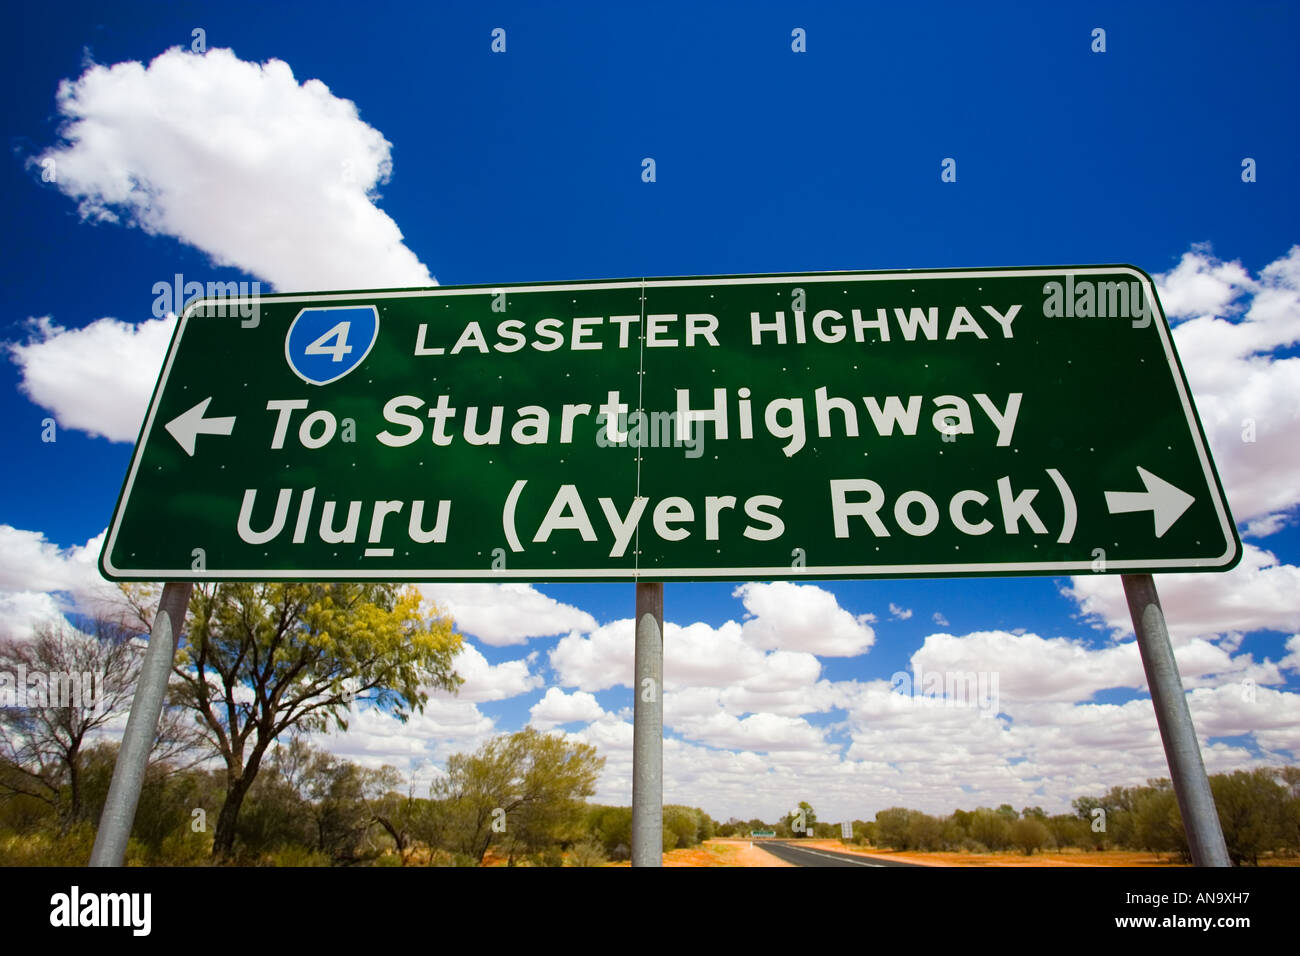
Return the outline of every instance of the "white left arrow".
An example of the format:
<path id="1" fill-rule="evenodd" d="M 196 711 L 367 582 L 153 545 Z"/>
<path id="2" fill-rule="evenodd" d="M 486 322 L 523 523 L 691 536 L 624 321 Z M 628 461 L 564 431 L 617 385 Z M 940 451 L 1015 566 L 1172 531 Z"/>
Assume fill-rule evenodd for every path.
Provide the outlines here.
<path id="1" fill-rule="evenodd" d="M 1113 514 L 1149 510 L 1153 512 L 1156 538 L 1160 538 L 1178 519 L 1194 501 L 1194 497 L 1139 466 L 1137 470 L 1146 490 L 1142 492 L 1124 492 L 1106 491 L 1105 496 L 1108 511 Z"/>
<path id="2" fill-rule="evenodd" d="M 232 433 L 236 420 L 234 416 L 214 418 L 205 418 L 204 414 L 213 397 L 208 397 L 164 426 L 190 457 L 194 454 L 198 434 L 228 435 Z"/>

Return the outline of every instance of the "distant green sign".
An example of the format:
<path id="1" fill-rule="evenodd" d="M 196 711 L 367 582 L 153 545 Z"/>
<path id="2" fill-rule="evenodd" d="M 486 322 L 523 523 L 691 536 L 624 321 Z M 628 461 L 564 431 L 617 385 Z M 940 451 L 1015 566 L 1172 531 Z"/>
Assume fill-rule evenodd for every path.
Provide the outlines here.
<path id="1" fill-rule="evenodd" d="M 207 299 L 187 307 L 177 326 L 100 560 L 111 579 L 500 580 L 931 576 L 1227 569 L 1239 560 L 1240 544 L 1149 276 L 1127 265 L 951 271 L 648 279 Z"/>
<path id="2" fill-rule="evenodd" d="M 754 838 L 775 837 L 776 835 L 776 830 L 753 830 L 750 835 Z"/>

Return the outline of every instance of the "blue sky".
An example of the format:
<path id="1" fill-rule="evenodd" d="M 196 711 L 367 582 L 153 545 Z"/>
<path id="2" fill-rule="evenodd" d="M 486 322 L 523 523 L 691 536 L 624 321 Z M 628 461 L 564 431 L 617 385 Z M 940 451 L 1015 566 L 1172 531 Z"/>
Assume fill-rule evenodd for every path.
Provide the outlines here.
<path id="1" fill-rule="evenodd" d="M 89 608 L 96 589 L 94 561 L 171 328 L 152 314 L 156 281 L 258 280 L 273 291 L 653 276 L 1129 262 L 1154 275 L 1248 554 L 1231 573 L 1158 577 L 1210 770 L 1300 760 L 1300 536 L 1294 518 L 1300 498 L 1300 367 L 1294 353 L 1300 328 L 1295 9 L 1286 4 L 1088 5 L 926 5 L 867 10 L 856 4 L 370 6 L 155 4 L 20 6 L 4 36 L 6 253 L 0 295 L 0 413 L 5 421 L 0 496 L 0 622 L 21 635 L 43 616 Z M 1001 801 L 1063 810 L 1073 796 L 1166 773 L 1116 577 L 824 582 L 793 592 L 723 583 L 670 584 L 667 671 L 666 799 L 701 805 L 717 816 L 773 816 L 805 798 L 827 819 L 903 804 L 937 811 Z M 630 585 L 537 582 L 533 588 L 429 589 L 471 638 L 474 680 L 400 731 L 365 713 L 331 747 L 362 760 L 400 764 L 425 780 L 448 755 L 531 721 L 594 741 L 609 759 L 599 798 L 629 802 L 630 730 Z M 1000 717 L 889 700 L 889 675 L 916 665 L 999 674 Z M 956 182 L 941 182 L 941 161 L 956 159 Z M 506 52 L 491 52 L 493 29 L 505 29 Z M 643 158 L 655 159 L 656 181 L 641 181 Z M 42 181 L 42 158 L 55 160 L 56 182 Z M 806 52 L 791 49 L 796 27 L 806 33 Z M 40 440 L 51 417 L 58 440 Z"/>

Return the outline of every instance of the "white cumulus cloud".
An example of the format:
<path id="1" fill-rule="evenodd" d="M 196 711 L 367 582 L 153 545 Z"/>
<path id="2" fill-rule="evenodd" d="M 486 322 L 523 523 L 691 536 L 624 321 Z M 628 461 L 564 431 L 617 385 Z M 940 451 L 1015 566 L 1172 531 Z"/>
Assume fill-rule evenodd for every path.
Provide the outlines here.
<path id="1" fill-rule="evenodd" d="M 10 354 L 21 370 L 20 388 L 34 403 L 53 412 L 58 425 L 117 442 L 135 442 L 175 324 L 175 316 L 133 324 L 103 317 L 80 329 L 64 329 L 45 317 L 32 320 L 29 341 L 9 345 Z"/>
<path id="2" fill-rule="evenodd" d="M 540 687 L 543 682 L 541 676 L 530 673 L 528 661 L 523 659 L 507 661 L 494 665 L 489 663 L 482 653 L 468 641 L 462 644 L 462 649 L 453 662 L 454 669 L 464 680 L 456 696 L 462 700 L 478 702 L 501 700 L 523 694 Z"/>
<path id="3" fill-rule="evenodd" d="M 532 637 L 541 637 L 594 628 L 597 622 L 589 613 L 551 598 L 527 584 L 513 583 L 498 584 L 427 584 L 418 586 L 424 596 L 451 614 L 459 630 L 474 636 L 486 644 L 494 646 L 524 644 Z"/>
<path id="4" fill-rule="evenodd" d="M 743 625 L 745 639 L 757 648 L 802 651 L 818 655 L 851 657 L 864 653 L 874 644 L 875 636 L 870 615 L 855 615 L 840 606 L 835 595 L 816 585 L 803 585 L 787 582 L 751 583 L 740 585 L 732 594 L 741 598 L 749 616 Z"/>
<path id="5" fill-rule="evenodd" d="M 606 714 L 592 694 L 580 690 L 568 695 L 558 688 L 552 687 L 530 710 L 531 724 L 542 730 L 550 730 L 561 725 L 573 722 L 589 723 L 604 718 Z"/>
<path id="6" fill-rule="evenodd" d="M 230 49 L 214 49 L 200 55 L 170 49 L 146 65 L 136 61 L 91 66 L 78 79 L 61 81 L 57 95 L 61 141 L 31 162 L 54 161 L 59 189 L 76 200 L 86 219 L 129 223 L 150 233 L 170 236 L 206 252 L 217 264 L 232 266 L 271 282 L 279 291 L 433 285 L 428 270 L 404 244 L 395 221 L 375 205 L 377 187 L 392 176 L 391 145 L 380 132 L 363 121 L 354 102 L 335 96 L 320 79 L 297 80 L 288 64 L 274 58 L 262 64 L 240 60 Z"/>
<path id="7" fill-rule="evenodd" d="M 29 637 L 39 624 L 58 621 L 65 612 L 78 611 L 94 616 L 117 617 L 123 613 L 123 605 L 116 587 L 103 579 L 98 572 L 97 563 L 105 531 L 81 545 L 62 547 L 48 540 L 43 533 L 0 524 L 0 636 Z"/>
<path id="8" fill-rule="evenodd" d="M 1300 566 L 1281 564 L 1273 554 L 1248 543 L 1238 566 L 1228 572 L 1164 574 L 1155 577 L 1170 634 L 1176 645 L 1187 638 L 1263 629 L 1293 631 L 1300 629 Z M 1126 633 L 1132 633 L 1132 623 L 1119 576 L 1094 575 L 1073 577 L 1063 591 L 1078 603 L 1082 612 L 1105 626 Z"/>
<path id="9" fill-rule="evenodd" d="M 1236 521 L 1248 524 L 1247 533 L 1263 536 L 1277 531 L 1300 502 L 1300 444 L 1292 438 L 1300 429 L 1300 358 L 1279 356 L 1274 353 L 1300 342 L 1300 246 L 1296 246 L 1252 277 L 1240 263 L 1223 263 L 1201 246 L 1187 252 L 1174 270 L 1156 277 L 1161 300 L 1171 318 L 1185 318 L 1174 327 L 1174 339 Z"/>
<path id="10" fill-rule="evenodd" d="M 317 78 L 298 83 L 287 63 L 273 59 L 264 64 L 242 61 L 230 50 L 214 49 L 201 56 L 172 48 L 146 65 L 135 61 L 89 67 L 79 78 L 61 82 L 56 105 L 62 120 L 59 142 L 31 161 L 34 168 L 52 159 L 58 188 L 77 201 L 83 218 L 133 225 L 153 234 L 170 236 L 207 254 L 218 265 L 236 267 L 285 291 L 434 285 L 430 272 L 404 244 L 396 223 L 376 205 L 376 189 L 392 175 L 391 143 L 361 119 L 354 103 L 336 96 Z M 80 328 L 68 328 L 49 317 L 32 318 L 29 341 L 8 346 L 20 370 L 22 392 L 53 414 L 59 425 L 124 443 L 135 440 L 174 325 L 173 315 L 134 322 L 103 316 Z"/>

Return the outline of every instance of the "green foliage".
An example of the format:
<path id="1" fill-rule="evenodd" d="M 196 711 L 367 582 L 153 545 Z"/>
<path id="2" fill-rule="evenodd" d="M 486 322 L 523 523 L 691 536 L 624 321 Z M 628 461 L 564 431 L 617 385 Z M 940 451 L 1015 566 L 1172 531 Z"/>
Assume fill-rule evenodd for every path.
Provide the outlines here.
<path id="1" fill-rule="evenodd" d="M 376 789 L 389 788 L 384 792 L 370 800 L 369 805 L 374 821 L 392 844 L 397 865 L 407 865 L 423 821 L 427 818 L 431 802 L 415 798 L 412 794 L 401 795 L 395 788 L 400 782 L 400 774 L 388 767 L 384 778 L 376 781 Z"/>
<path id="2" fill-rule="evenodd" d="M 1040 807 L 1027 807 L 1019 814 L 1007 803 L 995 809 L 957 810 L 942 820 L 900 806 L 878 811 L 874 824 L 864 825 L 864 835 L 876 845 L 902 850 L 953 849 L 997 852 L 1013 847 L 1029 855 L 1042 849 L 1118 847 L 1176 854 L 1190 863 L 1190 854 L 1174 791 L 1168 779 L 1157 779 L 1141 787 L 1112 787 L 1104 796 L 1082 796 L 1073 801 L 1074 814 L 1047 815 Z M 1235 864 L 1258 863 L 1261 854 L 1271 851 L 1293 852 L 1300 847 L 1300 768 L 1264 768 L 1211 776 L 1210 780 L 1229 853 Z M 1094 812 L 1104 811 L 1105 830 L 1093 831 Z"/>
<path id="3" fill-rule="evenodd" d="M 605 853 L 601 844 L 593 840 L 584 840 L 574 846 L 570 860 L 572 867 L 595 867 L 604 865 L 607 861 Z"/>
<path id="4" fill-rule="evenodd" d="M 1138 846 L 1156 853 L 1177 852 L 1186 861 L 1190 861 L 1190 852 L 1175 794 L 1168 778 L 1148 782 L 1148 787 L 1138 789 L 1130 801 L 1133 830 L 1133 840 Z"/>
<path id="5" fill-rule="evenodd" d="M 858 845 L 865 845 L 871 842 L 869 838 L 869 834 L 874 834 L 875 830 L 875 825 L 874 821 L 853 820 L 851 825 L 852 827 L 852 836 L 849 842 Z M 835 836 L 842 838 L 842 835 L 837 828 Z"/>
<path id="6" fill-rule="evenodd" d="M 795 838 L 811 836 L 815 831 L 816 815 L 812 806 L 805 801 L 801 801 L 795 809 L 785 815 L 782 819 L 781 824 L 786 834 Z"/>
<path id="7" fill-rule="evenodd" d="M 150 865 L 184 866 L 188 867 L 207 865 L 211 863 L 211 852 L 212 838 L 210 833 L 196 832 L 187 827 L 181 827 L 166 835 L 161 842 L 156 853 L 151 856 Z"/>
<path id="8" fill-rule="evenodd" d="M 1031 855 L 1037 850 L 1041 850 L 1047 843 L 1050 838 L 1050 831 L 1040 815 L 1021 816 L 1021 818 L 1011 823 L 1009 837 L 1012 845 L 1027 855 Z"/>
<path id="9" fill-rule="evenodd" d="M 401 865 L 476 866 L 491 848 L 511 864 L 596 866 L 631 855 L 631 808 L 586 805 L 604 760 L 590 747 L 530 729 L 496 738 L 473 754 L 456 754 L 431 799 L 415 798 L 392 767 L 376 771 L 320 751 L 295 735 L 285 744 L 245 719 L 249 711 L 276 712 L 249 701 L 232 723 L 204 724 L 207 733 L 243 755 L 216 771 L 194 767 L 195 750 L 183 760 L 157 759 L 146 776 L 127 853 L 128 865 L 194 866 L 220 856 L 213 824 L 232 796 L 232 767 L 240 770 L 234 832 L 240 854 L 224 858 L 261 866 Z M 853 821 L 853 841 L 903 850 L 1038 851 L 1071 847 L 1139 849 L 1189 858 L 1186 837 L 1170 781 L 1163 779 L 1074 799 L 1073 812 L 1050 816 L 1039 806 L 957 809 L 944 818 L 896 806 L 878 812 L 874 821 Z M 50 775 L 42 793 L 0 787 L 0 866 L 85 866 L 112 774 L 117 745 L 102 740 L 78 744 L 74 763 Z M 1300 766 L 1215 774 L 1210 780 L 1229 853 L 1235 864 L 1257 864 L 1269 854 L 1300 852 Z M 271 676 L 304 645 L 319 647 L 348 661 L 388 641 L 409 624 L 415 605 L 360 603 L 345 613 L 336 606 L 343 590 L 296 611 L 304 633 L 282 635 L 280 648 L 268 654 L 259 629 L 270 621 L 257 589 L 239 593 L 252 602 L 238 614 L 257 639 L 244 646 Z M 664 850 L 694 847 L 715 835 L 740 836 L 766 828 L 790 836 L 795 812 L 770 825 L 761 820 L 716 822 L 699 808 L 669 804 L 663 814 Z M 221 637 L 236 626 L 231 609 L 209 593 L 213 624 L 209 644 L 191 643 L 188 653 L 208 653 L 209 689 L 224 691 L 223 652 Z M 322 691 L 319 708 L 299 699 L 301 719 L 285 729 L 332 724 L 360 685 L 342 679 Z M 389 705 L 405 714 L 422 702 L 390 660 Z M 803 802 L 803 822 L 819 836 L 839 837 L 839 825 L 818 822 L 810 804 Z M 0 753 L 0 781 L 13 781 L 27 771 Z M 79 815 L 69 816 L 71 767 L 75 767 Z M 292 700 L 298 677 L 276 685 Z M 242 696 L 254 685 L 239 683 L 237 667 L 229 677 Z M 1105 830 L 1092 830 L 1096 810 L 1104 811 Z M 444 651 L 458 640 L 445 621 Z M 212 709 L 226 707 L 220 696 L 211 696 Z M 193 657 L 188 659 L 191 676 L 201 670 Z"/>
<path id="10" fill-rule="evenodd" d="M 666 805 L 663 809 L 663 840 L 665 850 L 676 848 L 685 849 L 697 846 L 702 840 L 703 820 L 704 814 L 700 809 L 679 805 Z"/>
<path id="11" fill-rule="evenodd" d="M 527 728 L 516 733 L 493 738 L 472 755 L 458 754 L 448 760 L 447 775 L 435 783 L 432 794 L 444 807 L 442 830 L 449 842 L 446 848 L 466 855 L 481 863 L 492 843 L 500 844 L 512 862 L 517 856 L 539 853 L 550 847 L 568 845 L 582 839 L 586 809 L 583 799 L 592 794 L 604 760 L 591 745 L 568 742 L 562 737 Z"/>
<path id="12" fill-rule="evenodd" d="M 912 811 L 901 807 L 891 807 L 877 812 L 875 817 L 876 833 L 874 842 L 879 846 L 902 850 L 908 848 L 909 836 L 909 816 Z"/>
<path id="13" fill-rule="evenodd" d="M 1106 795 L 1095 799 L 1092 806 L 1101 808 L 1105 813 L 1105 839 L 1103 845 L 1109 846 L 1132 847 L 1137 845 L 1136 834 L 1136 822 L 1133 811 L 1138 792 L 1137 788 L 1112 787 Z"/>
<path id="14" fill-rule="evenodd" d="M 1285 803 L 1281 823 L 1281 845 L 1290 853 L 1300 852 L 1300 767 L 1287 766 L 1279 769 L 1279 783 L 1286 791 Z"/>
<path id="15" fill-rule="evenodd" d="M 970 838 L 993 852 L 1008 848 L 1011 844 L 1011 822 L 1006 814 L 986 808 L 978 808 L 971 815 L 967 829 Z"/>
<path id="16" fill-rule="evenodd" d="M 482 858 L 459 849 L 474 833 L 466 828 L 468 804 L 448 793 L 433 801 L 401 794 L 401 779 L 390 767 L 376 772 L 320 751 L 302 739 L 274 748 L 247 799 L 239 821 L 240 863 L 255 865 L 355 865 L 400 866 L 413 859 L 435 865 L 477 865 Z M 957 810 L 943 819 L 897 806 L 881 811 L 875 821 L 854 821 L 854 841 L 903 850 L 1019 851 L 1029 855 L 1042 850 L 1105 845 L 1187 857 L 1186 840 L 1170 781 L 1160 778 L 1139 787 L 1113 788 L 1102 797 L 1081 797 L 1074 801 L 1075 813 L 1048 816 L 1032 806 L 1014 819 L 995 809 Z M 631 855 L 631 808 L 583 804 L 572 792 L 570 801 L 526 800 L 506 817 L 506 832 L 491 835 L 494 843 L 511 861 L 539 865 L 594 866 Z M 225 783 L 217 773 L 194 768 L 179 770 L 166 761 L 155 764 L 147 775 L 127 856 L 128 865 L 191 866 L 210 861 L 213 833 L 192 810 L 218 808 Z M 1269 853 L 1295 853 L 1300 809 L 1300 768 L 1265 768 L 1210 777 L 1230 855 L 1237 865 L 1258 863 Z M 75 825 L 61 838 L 58 815 L 46 801 L 20 796 L 0 801 L 0 866 L 84 865 L 95 837 L 90 823 Z M 713 834 L 769 828 L 760 820 L 717 823 L 699 808 L 671 804 L 664 809 L 665 849 L 693 847 Z M 82 749 L 84 801 L 98 814 L 117 753 L 114 744 L 103 742 Z M 545 773 L 547 751 L 563 752 L 564 740 L 521 731 L 535 742 L 533 772 L 504 776 L 507 781 L 577 780 L 581 773 Z M 1121 820 L 1126 840 L 1091 831 L 1092 809 L 1106 809 L 1108 822 Z M 599 768 L 581 753 L 569 752 L 573 767 Z M 452 762 L 469 768 L 484 752 Z M 496 793 L 485 787 L 480 793 L 496 804 Z M 483 784 L 497 778 L 487 773 L 476 778 Z M 547 806 L 568 809 L 550 817 Z M 510 752 L 501 738 L 497 756 Z M 529 824 L 511 833 L 516 821 Z"/>
<path id="17" fill-rule="evenodd" d="M 554 843 L 542 847 L 529 855 L 528 859 L 533 866 L 544 867 L 564 867 L 564 853 L 562 848 Z"/>
<path id="18" fill-rule="evenodd" d="M 1077 817 L 1084 828 L 1085 842 L 1078 842 L 1073 845 L 1084 846 L 1090 849 L 1101 849 L 1108 844 L 1109 821 L 1096 815 L 1099 810 L 1104 814 L 1106 810 L 1102 798 L 1084 796 L 1071 801 Z M 1106 829 L 1098 829 L 1101 823 L 1105 823 Z"/>
<path id="19" fill-rule="evenodd" d="M 1260 855 L 1267 852 L 1294 852 L 1300 845 L 1300 767 L 1267 768 L 1212 775 L 1209 779 L 1229 855 L 1235 864 L 1258 863 Z M 1105 810 L 1106 831 L 1099 834 L 1086 829 L 1086 841 L 1093 846 L 1107 845 L 1177 853 L 1186 861 L 1191 858 L 1174 791 L 1167 779 L 1151 780 L 1145 787 L 1113 788 L 1103 797 L 1080 797 L 1072 803 L 1081 821 L 1090 825 L 1094 808 Z"/>
<path id="20" fill-rule="evenodd" d="M 1048 817 L 1047 824 L 1050 835 L 1050 845 L 1058 850 L 1069 847 L 1092 848 L 1090 821 L 1086 823 L 1076 816 L 1061 814 Z"/>
<path id="21" fill-rule="evenodd" d="M 944 846 L 943 834 L 944 824 L 937 818 L 919 811 L 898 807 L 877 812 L 875 823 L 875 844 L 899 850 L 937 850 Z"/>
<path id="22" fill-rule="evenodd" d="M 908 823 L 908 841 L 911 848 L 923 850 L 937 850 L 943 848 L 943 826 L 941 821 L 936 817 L 917 811 L 910 811 Z"/>
<path id="23" fill-rule="evenodd" d="M 28 835 L 53 826 L 57 820 L 56 810 L 46 802 L 37 797 L 21 793 L 12 793 L 5 799 L 0 800 L 0 832 L 18 835 Z"/>
<path id="24" fill-rule="evenodd" d="M 211 834 L 191 834 L 192 808 L 218 805 L 219 789 L 211 774 L 202 770 L 180 766 L 172 760 L 158 760 L 149 765 L 142 785 L 131 834 L 128 863 L 144 865 L 194 865 L 194 847 L 203 846 L 211 853 Z M 88 825 L 99 819 L 106 799 L 118 753 L 118 744 L 101 740 L 90 746 L 84 747 L 80 756 L 83 799 Z"/>
<path id="25" fill-rule="evenodd" d="M 222 713 L 209 713 L 217 703 L 226 703 L 234 688 L 273 690 L 277 699 L 265 710 L 261 702 L 236 708 L 239 713 L 273 720 L 275 736 L 293 726 L 306 731 L 326 731 L 332 724 L 346 730 L 345 714 L 352 701 L 366 699 L 403 720 L 427 701 L 424 685 L 454 689 L 463 681 L 452 669 L 452 660 L 462 645 L 448 617 L 421 615 L 421 597 L 415 589 L 398 590 L 394 585 L 345 583 L 321 584 L 235 582 L 194 588 L 187 640 L 178 653 L 176 672 L 182 680 L 181 699 L 200 714 L 211 734 L 237 733 L 243 725 L 230 726 Z"/>
<path id="26" fill-rule="evenodd" d="M 236 582 L 196 586 L 190 601 L 188 632 L 176 658 L 173 702 L 194 712 L 210 749 L 225 762 L 226 791 L 214 835 L 214 856 L 228 856 L 233 852 L 241 807 L 257 776 L 264 756 L 277 738 L 289 730 L 321 731 L 332 725 L 344 730 L 350 705 L 364 699 L 403 720 L 424 706 L 430 686 L 453 690 L 462 682 L 451 665 L 462 644 L 448 617 L 422 613 L 419 591 L 386 584 L 358 583 L 313 584 Z M 340 838 L 333 830 L 317 840 L 318 846 L 337 844 Z"/>
<path id="27" fill-rule="evenodd" d="M 735 819 L 720 825 L 701 809 L 680 805 L 666 805 L 663 810 L 662 848 L 664 852 L 693 847 L 717 835 L 748 835 L 751 826 L 743 821 Z M 630 807 L 620 807 L 593 805 L 587 809 L 584 826 L 590 840 L 601 848 L 605 859 L 625 860 L 630 858 L 632 812 Z M 760 820 L 756 829 L 764 828 Z"/>
<path id="28" fill-rule="evenodd" d="M 1261 853 L 1288 845 L 1291 832 L 1289 826 L 1296 818 L 1296 799 L 1278 779 L 1279 772 L 1271 768 L 1259 768 L 1255 770 L 1215 775 L 1210 781 L 1229 856 L 1236 865 L 1257 864 Z"/>
<path id="29" fill-rule="evenodd" d="M 62 834 L 53 830 L 22 835 L 12 834 L 0 838 L 0 867 L 32 867 L 41 866 L 84 867 L 93 847 L 95 831 L 89 823 L 75 825 Z"/>
<path id="30" fill-rule="evenodd" d="M 380 798 L 396 781 L 396 771 L 389 767 L 373 770 L 330 755 L 321 753 L 314 756 L 304 781 L 309 798 L 312 818 L 316 829 L 318 851 L 341 863 L 352 863 L 376 857 L 380 851 L 368 838 L 375 819 L 372 802 Z"/>
<path id="31" fill-rule="evenodd" d="M 717 834 L 718 823 L 702 810 L 698 810 L 699 816 L 699 839 L 703 842 L 714 838 Z"/>
<path id="32" fill-rule="evenodd" d="M 392 786 L 400 782 L 400 776 L 392 767 L 370 770 L 312 747 L 304 738 L 294 737 L 288 745 L 276 745 L 264 771 L 251 790 L 239 821 L 239 838 L 246 854 L 257 857 L 287 845 L 307 846 L 338 864 L 350 864 L 378 858 L 383 848 L 370 839 L 372 829 L 378 827 L 377 812 Z"/>
<path id="33" fill-rule="evenodd" d="M 592 839 L 599 843 L 610 860 L 626 860 L 630 858 L 632 812 L 630 807 L 596 806 L 589 807 L 586 820 L 586 828 Z"/>
<path id="34" fill-rule="evenodd" d="M 151 865 L 193 865 L 192 854 L 195 846 L 204 845 L 211 854 L 212 834 L 206 811 L 202 815 L 204 830 L 197 832 L 191 828 L 196 820 L 193 809 L 219 806 L 221 786 L 214 774 L 200 770 L 179 773 L 171 763 L 165 762 L 151 766 L 144 782 L 132 832 L 133 837 L 139 841 Z M 105 787 L 104 796 L 97 801 L 100 807 L 107 794 Z M 111 750 L 115 759 L 116 746 Z"/>
<path id="35" fill-rule="evenodd" d="M 288 845 L 305 846 L 322 853 L 313 800 L 321 791 L 316 778 L 328 756 L 317 750 L 304 738 L 296 736 L 288 743 L 274 745 L 265 766 L 252 786 L 241 810 L 237 826 L 239 843 L 245 854 L 255 858 L 265 856 L 280 847 Z"/>

